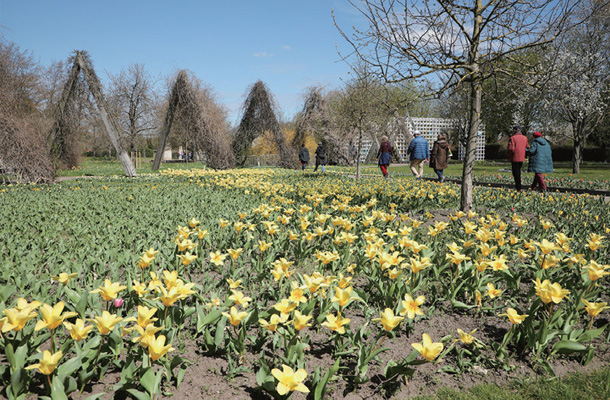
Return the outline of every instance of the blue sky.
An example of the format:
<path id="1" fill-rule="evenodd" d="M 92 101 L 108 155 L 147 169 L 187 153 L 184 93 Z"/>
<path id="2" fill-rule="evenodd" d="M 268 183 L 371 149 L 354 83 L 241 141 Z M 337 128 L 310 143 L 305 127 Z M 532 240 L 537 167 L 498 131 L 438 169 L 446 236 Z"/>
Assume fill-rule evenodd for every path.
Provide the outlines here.
<path id="1" fill-rule="evenodd" d="M 230 110 L 231 123 L 239 122 L 241 105 L 248 87 L 258 80 L 265 82 L 277 100 L 284 119 L 290 119 L 302 106 L 302 96 L 307 87 L 320 84 L 330 88 L 341 86 L 341 78 L 346 78 L 349 67 L 341 61 L 337 51 L 348 52 L 349 48 L 335 27 L 330 13 L 333 9 L 342 28 L 349 30 L 359 17 L 346 0 L 316 0 L 304 1 L 282 0 L 215 0 L 138 1 L 130 0 L 0 0 L 0 28 L 5 40 L 16 43 L 22 50 L 28 50 L 45 66 L 56 60 L 64 60 L 75 50 L 88 50 L 98 74 L 105 81 L 108 72 L 114 74 L 134 63 L 142 63 L 151 75 L 163 77 L 174 74 L 178 69 L 187 69 L 215 90 L 220 102 Z"/>

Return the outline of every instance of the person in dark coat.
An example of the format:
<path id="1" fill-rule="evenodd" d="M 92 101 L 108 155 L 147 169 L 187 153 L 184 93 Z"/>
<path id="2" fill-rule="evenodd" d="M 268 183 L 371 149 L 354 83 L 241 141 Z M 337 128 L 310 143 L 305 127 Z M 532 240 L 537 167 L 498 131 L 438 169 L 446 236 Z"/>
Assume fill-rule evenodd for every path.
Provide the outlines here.
<path id="1" fill-rule="evenodd" d="M 513 126 L 513 135 L 510 137 L 508 145 L 508 158 L 512 165 L 512 174 L 514 178 L 516 191 L 522 191 L 521 176 L 521 169 L 525 160 L 525 153 L 528 146 L 528 140 L 526 136 L 521 133 L 521 128 L 518 126 Z"/>
<path id="2" fill-rule="evenodd" d="M 327 156 L 326 151 L 322 143 L 323 142 L 320 142 L 315 152 L 316 156 L 316 165 L 314 169 L 315 173 L 320 165 L 323 173 L 324 171 L 325 173 L 325 166 L 327 162 Z"/>
<path id="3" fill-rule="evenodd" d="M 538 185 L 542 191 L 546 191 L 546 187 L 543 175 L 545 173 L 550 173 L 554 172 L 551 146 L 542 136 L 542 132 L 537 132 L 533 133 L 534 139 L 531 146 L 527 148 L 526 153 L 529 157 L 528 172 L 534 172 L 534 180 L 529 190 L 534 190 Z"/>
<path id="4" fill-rule="evenodd" d="M 383 136 L 382 141 L 377 154 L 378 164 L 382 172 L 384 178 L 388 178 L 388 173 L 387 169 L 391 161 L 392 157 L 395 157 L 394 151 L 387 137 L 388 136 Z"/>
<path id="5" fill-rule="evenodd" d="M 438 177 L 438 181 L 442 183 L 445 179 L 443 174 L 443 170 L 447 168 L 450 151 L 449 145 L 444 135 L 440 133 L 433 145 L 430 157 L 430 167 L 433 168 Z"/>
<path id="6" fill-rule="evenodd" d="M 309 150 L 307 148 L 304 143 L 303 143 L 301 148 L 299 152 L 299 160 L 302 165 L 302 170 L 305 170 L 308 165 L 310 158 Z"/>

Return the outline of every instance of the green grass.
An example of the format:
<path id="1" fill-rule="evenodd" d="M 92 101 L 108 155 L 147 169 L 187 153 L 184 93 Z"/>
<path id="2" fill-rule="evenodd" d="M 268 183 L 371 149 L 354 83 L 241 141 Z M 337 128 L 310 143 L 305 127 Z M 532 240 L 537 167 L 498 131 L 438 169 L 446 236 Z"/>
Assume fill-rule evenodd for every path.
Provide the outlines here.
<path id="1" fill-rule="evenodd" d="M 590 373 L 579 373 L 570 375 L 559 380 L 551 380 L 537 379 L 518 382 L 506 387 L 487 384 L 478 385 L 467 390 L 451 389 L 442 389 L 432 396 L 417 396 L 416 400 L 555 400 L 564 399 L 577 400 L 610 399 L 610 368 L 607 367 Z"/>
<path id="2" fill-rule="evenodd" d="M 610 164 L 602 163 L 585 163 L 581 164 L 580 174 L 577 175 L 572 173 L 572 166 L 568 163 L 555 163 L 554 167 L 555 172 L 547 175 L 550 177 L 561 178 L 581 178 L 585 180 L 610 180 Z M 512 176 L 510 163 L 484 162 L 476 162 L 474 169 L 475 176 L 499 174 Z M 451 163 L 448 168 L 444 170 L 445 176 L 461 176 L 462 172 L 462 163 Z M 411 174 L 408 164 L 399 166 L 390 166 L 390 172 Z M 435 176 L 434 172 L 430 167 L 426 165 L 423 173 L 427 175 Z M 524 166 L 524 172 L 527 167 Z M 524 175 L 529 175 L 525 172 Z"/>
<path id="3" fill-rule="evenodd" d="M 125 175 L 124 170 L 119 160 L 113 158 L 111 159 L 87 157 L 82 159 L 79 167 L 67 170 L 61 170 L 56 174 L 60 177 L 77 176 L 102 176 Z M 158 171 L 152 171 L 152 158 L 143 158 L 141 162 L 141 168 L 136 168 L 137 174 L 143 174 L 158 173 Z M 187 163 L 162 163 L 159 170 L 170 169 L 187 169 Z M 188 165 L 189 168 L 202 168 L 204 164 L 200 162 L 190 162 Z"/>

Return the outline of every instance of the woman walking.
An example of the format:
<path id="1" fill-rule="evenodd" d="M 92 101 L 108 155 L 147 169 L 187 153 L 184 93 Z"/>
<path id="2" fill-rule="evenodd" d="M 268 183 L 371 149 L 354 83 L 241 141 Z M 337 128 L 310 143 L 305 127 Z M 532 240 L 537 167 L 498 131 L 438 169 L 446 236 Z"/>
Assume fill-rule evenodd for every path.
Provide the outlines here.
<path id="1" fill-rule="evenodd" d="M 394 157 L 394 151 L 389 141 L 387 136 L 382 136 L 382 142 L 379 149 L 377 154 L 378 164 L 380 168 L 384 178 L 388 178 L 388 171 L 387 169 L 391 161 L 392 157 Z"/>
<path id="2" fill-rule="evenodd" d="M 430 158 L 430 167 L 433 168 L 438 177 L 438 182 L 442 183 L 445 179 L 443 174 L 443 170 L 447 168 L 448 164 L 448 160 L 451 152 L 449 146 L 448 142 L 443 134 L 439 134 L 436 141 L 434 142 Z"/>
<path id="3" fill-rule="evenodd" d="M 534 139 L 531 146 L 526 150 L 526 154 L 530 157 L 528 167 L 528 172 L 534 172 L 534 180 L 529 190 L 533 190 L 538 186 L 540 186 L 540 190 L 545 191 L 547 189 L 545 184 L 543 174 L 546 173 L 554 173 L 552 155 L 552 151 L 549 143 L 543 138 L 541 132 L 537 132 L 533 133 Z"/>

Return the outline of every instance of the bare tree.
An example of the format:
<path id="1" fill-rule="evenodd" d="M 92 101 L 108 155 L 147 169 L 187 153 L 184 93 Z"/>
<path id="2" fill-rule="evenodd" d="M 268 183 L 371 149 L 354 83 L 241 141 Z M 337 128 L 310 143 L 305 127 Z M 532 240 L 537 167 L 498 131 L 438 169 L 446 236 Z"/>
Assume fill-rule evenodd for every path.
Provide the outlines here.
<path id="1" fill-rule="evenodd" d="M 340 30 L 344 37 L 353 47 L 355 56 L 373 67 L 376 72 L 389 82 L 426 78 L 433 75 L 438 83 L 436 92 L 442 92 L 452 86 L 466 84 L 469 89 L 469 131 L 462 176 L 461 210 L 472 209 L 472 181 L 481 109 L 482 83 L 495 73 L 512 74 L 510 70 L 498 71 L 486 66 L 493 66 L 496 60 L 508 57 L 519 51 L 553 41 L 565 26 L 577 0 L 534 0 L 525 2 L 520 0 L 438 0 L 422 2 L 370 0 L 363 0 L 357 3 L 353 0 L 351 4 L 365 17 L 368 27 L 361 30 L 355 28 L 353 34 L 349 36 Z"/>
<path id="2" fill-rule="evenodd" d="M 40 110 L 43 99 L 41 84 L 40 68 L 29 52 L 22 51 L 13 43 L 6 43 L 0 36 L 0 169 L 4 172 L 12 172 L 18 179 L 30 182 L 47 182 L 53 179 L 55 171 L 53 167 L 45 141 L 44 133 L 48 128 L 48 119 Z"/>
<path id="3" fill-rule="evenodd" d="M 155 98 L 153 88 L 155 81 L 145 69 L 142 64 L 133 64 L 126 71 L 124 70 L 115 75 L 109 75 L 111 82 L 108 102 L 119 123 L 123 140 L 126 147 L 133 151 L 136 147 L 137 139 L 150 134 L 157 129 L 155 117 Z"/>

